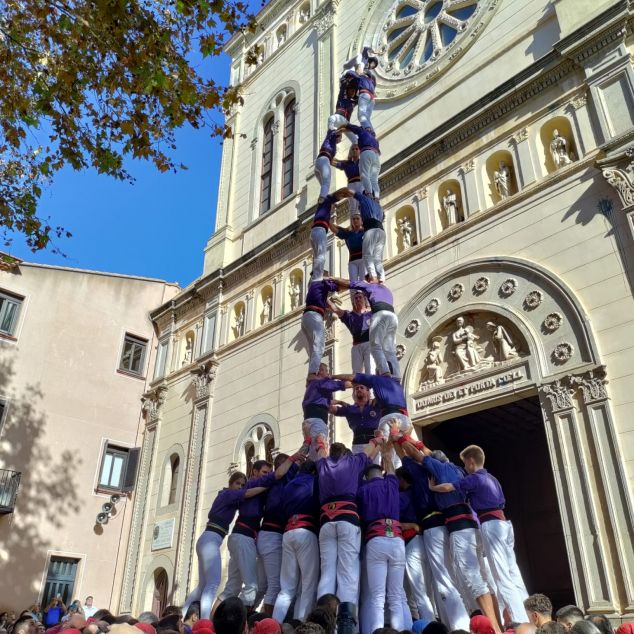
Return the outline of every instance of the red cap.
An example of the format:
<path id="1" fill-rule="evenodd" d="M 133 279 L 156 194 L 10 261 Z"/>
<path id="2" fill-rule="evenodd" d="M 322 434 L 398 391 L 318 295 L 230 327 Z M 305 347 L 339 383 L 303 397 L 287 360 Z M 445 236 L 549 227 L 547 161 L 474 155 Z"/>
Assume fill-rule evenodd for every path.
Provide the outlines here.
<path id="1" fill-rule="evenodd" d="M 133 625 L 137 628 L 142 631 L 146 634 L 156 634 L 156 629 L 149 623 L 139 622 Z"/>
<path id="2" fill-rule="evenodd" d="M 210 630 L 213 632 L 214 630 L 212 621 L 208 619 L 200 619 L 192 626 L 192 632 L 198 633 L 201 630 Z"/>
<path id="3" fill-rule="evenodd" d="M 252 634 L 281 634 L 281 627 L 278 622 L 271 618 L 267 618 L 260 621 L 256 622 L 252 630 Z"/>

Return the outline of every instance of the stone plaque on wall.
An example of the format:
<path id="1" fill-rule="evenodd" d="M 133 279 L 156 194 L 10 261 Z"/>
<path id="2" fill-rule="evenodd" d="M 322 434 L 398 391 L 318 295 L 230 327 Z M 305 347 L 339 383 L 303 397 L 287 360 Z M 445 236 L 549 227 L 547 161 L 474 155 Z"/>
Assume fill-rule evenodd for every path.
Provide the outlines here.
<path id="1" fill-rule="evenodd" d="M 152 544 L 151 549 L 154 551 L 172 547 L 175 522 L 174 518 L 171 519 L 159 521 L 154 526 L 152 538 Z"/>

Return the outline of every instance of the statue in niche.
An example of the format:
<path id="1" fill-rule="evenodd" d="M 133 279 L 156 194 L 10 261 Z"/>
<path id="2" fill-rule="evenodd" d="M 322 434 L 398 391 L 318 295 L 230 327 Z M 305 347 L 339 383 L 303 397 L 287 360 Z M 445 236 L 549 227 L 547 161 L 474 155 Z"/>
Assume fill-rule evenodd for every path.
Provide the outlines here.
<path id="1" fill-rule="evenodd" d="M 495 188 L 502 200 L 507 199 L 510 194 L 511 174 L 510 170 L 506 165 L 504 161 L 500 161 L 498 170 L 494 172 L 494 182 Z"/>
<path id="2" fill-rule="evenodd" d="M 301 283 L 300 279 L 296 276 L 291 276 L 290 281 L 290 285 L 289 292 L 291 308 L 292 310 L 298 308 L 302 301 L 301 294 Z"/>
<path id="3" fill-rule="evenodd" d="M 286 40 L 286 29 L 285 28 L 281 29 L 277 32 L 277 42 L 278 46 L 280 46 L 284 44 Z"/>
<path id="4" fill-rule="evenodd" d="M 411 247 L 412 243 L 412 231 L 413 233 L 412 225 L 410 221 L 406 216 L 398 221 L 398 225 L 399 231 L 401 235 L 404 249 Z"/>
<path id="5" fill-rule="evenodd" d="M 452 190 L 448 189 L 446 195 L 442 198 L 442 202 L 443 208 L 446 214 L 447 220 L 447 226 L 452 226 L 458 222 L 458 213 L 457 196 Z"/>
<path id="6" fill-rule="evenodd" d="M 556 169 L 558 169 L 572 162 L 568 150 L 568 143 L 565 138 L 560 135 L 556 128 L 553 133 L 553 139 L 550 145 L 550 150 Z"/>
<path id="7" fill-rule="evenodd" d="M 472 326 L 465 326 L 464 317 L 457 317 L 456 322 L 457 329 L 451 336 L 454 347 L 453 352 L 457 359 L 459 366 L 462 371 L 468 371 L 476 369 L 480 364 L 482 360 L 477 344 L 478 336 L 474 334 L 474 330 Z"/>
<path id="8" fill-rule="evenodd" d="M 495 360 L 499 362 L 518 357 L 518 353 L 510 336 L 504 326 L 503 326 L 490 321 L 486 323 L 486 327 L 492 334 L 496 358 Z"/>
<path id="9" fill-rule="evenodd" d="M 300 10 L 299 18 L 299 22 L 302 24 L 306 23 L 309 20 L 310 16 L 310 6 L 308 5 L 304 5 Z"/>
<path id="10" fill-rule="evenodd" d="M 185 345 L 185 351 L 182 363 L 183 367 L 190 364 L 192 362 L 193 348 L 193 337 L 187 334 Z"/>
<path id="11" fill-rule="evenodd" d="M 266 324 L 272 320 L 273 312 L 272 296 L 269 295 L 264 298 L 263 304 L 263 308 L 261 314 L 261 323 Z"/>
<path id="12" fill-rule="evenodd" d="M 234 320 L 234 327 L 233 327 L 236 338 L 244 335 L 244 331 L 245 317 L 244 308 L 240 306 L 240 309 L 235 313 Z"/>
<path id="13" fill-rule="evenodd" d="M 421 386 L 433 384 L 444 384 L 444 372 L 442 366 L 442 354 L 441 345 L 442 337 L 437 336 L 432 339 L 431 347 L 424 360 L 424 367 Z"/>

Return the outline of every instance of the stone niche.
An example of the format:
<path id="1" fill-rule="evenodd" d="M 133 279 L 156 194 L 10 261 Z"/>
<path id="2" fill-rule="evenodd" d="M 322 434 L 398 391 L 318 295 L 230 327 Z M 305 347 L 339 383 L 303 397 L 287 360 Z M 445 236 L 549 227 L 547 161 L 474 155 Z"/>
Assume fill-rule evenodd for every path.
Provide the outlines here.
<path id="1" fill-rule="evenodd" d="M 517 327 L 508 319 L 492 312 L 465 313 L 445 322 L 427 338 L 427 347 L 420 359 L 418 387 L 419 391 L 427 391 L 445 383 L 463 379 L 484 370 L 513 364 L 528 355 L 528 345 Z"/>

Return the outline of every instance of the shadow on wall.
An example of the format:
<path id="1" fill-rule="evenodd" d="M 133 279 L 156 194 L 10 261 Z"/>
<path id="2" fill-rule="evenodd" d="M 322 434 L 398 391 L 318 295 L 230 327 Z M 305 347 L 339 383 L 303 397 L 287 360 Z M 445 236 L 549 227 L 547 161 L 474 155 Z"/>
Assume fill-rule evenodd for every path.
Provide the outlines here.
<path id="1" fill-rule="evenodd" d="M 62 528 L 65 519 L 79 511 L 77 474 L 82 458 L 67 449 L 56 455 L 49 446 L 51 434 L 47 427 L 47 415 L 39 409 L 43 395 L 39 387 L 27 385 L 21 393 L 12 390 L 13 366 L 11 360 L 0 360 L 0 394 L 9 398 L 5 421 L 0 433 L 0 468 L 22 472 L 14 513 L 0 516 L 0 579 L 11 580 L 3 589 L 0 608 L 24 609 L 38 600 L 49 549 L 59 548 L 47 536 L 47 528 Z"/>

